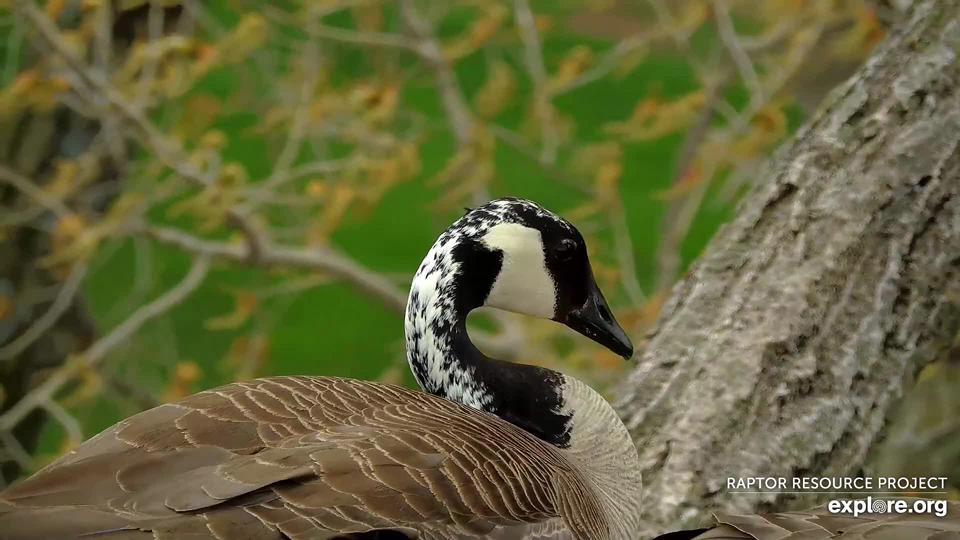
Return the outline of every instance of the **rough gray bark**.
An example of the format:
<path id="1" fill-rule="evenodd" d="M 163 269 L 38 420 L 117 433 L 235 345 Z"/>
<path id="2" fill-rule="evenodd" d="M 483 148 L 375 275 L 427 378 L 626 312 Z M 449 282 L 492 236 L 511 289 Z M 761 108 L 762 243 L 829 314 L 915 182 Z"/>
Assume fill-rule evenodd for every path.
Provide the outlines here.
<path id="1" fill-rule="evenodd" d="M 833 93 L 809 124 L 775 156 L 731 224 L 723 229 L 688 275 L 675 287 L 634 373 L 619 390 L 619 411 L 636 440 L 644 465 L 646 533 L 704 524 L 715 509 L 744 512 L 790 506 L 792 496 L 729 494 L 726 478 L 765 476 L 796 477 L 855 475 L 867 465 L 871 449 L 882 436 L 887 417 L 920 369 L 948 345 L 960 326 L 960 90 L 960 0 L 917 0 L 902 22 L 854 77 Z"/>

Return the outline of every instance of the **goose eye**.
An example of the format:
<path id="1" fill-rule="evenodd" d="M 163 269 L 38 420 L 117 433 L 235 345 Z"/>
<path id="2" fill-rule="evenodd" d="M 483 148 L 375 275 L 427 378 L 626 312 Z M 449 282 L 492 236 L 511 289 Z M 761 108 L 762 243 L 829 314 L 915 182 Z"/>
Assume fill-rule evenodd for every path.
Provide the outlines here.
<path id="1" fill-rule="evenodd" d="M 559 259 L 563 261 L 569 260 L 574 255 L 576 248 L 576 242 L 567 238 L 562 240 L 556 249 L 557 254 Z"/>

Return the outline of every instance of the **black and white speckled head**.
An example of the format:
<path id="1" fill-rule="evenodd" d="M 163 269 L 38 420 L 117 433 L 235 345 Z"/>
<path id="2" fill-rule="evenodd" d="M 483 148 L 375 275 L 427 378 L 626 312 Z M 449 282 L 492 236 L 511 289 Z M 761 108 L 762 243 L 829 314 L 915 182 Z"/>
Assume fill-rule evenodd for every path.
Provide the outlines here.
<path id="1" fill-rule="evenodd" d="M 552 418 L 543 411 L 560 411 L 565 407 L 557 387 L 562 384 L 561 374 L 531 366 L 510 364 L 508 368 L 482 355 L 469 341 L 465 328 L 466 315 L 476 307 L 487 306 L 559 321 L 627 358 L 632 355 L 632 345 L 612 316 L 594 280 L 584 240 L 569 222 L 530 200 L 503 197 L 469 211 L 442 234 L 425 257 L 414 278 L 407 307 L 406 330 L 408 358 L 415 377 L 424 390 L 462 402 L 468 406 L 495 413 L 560 446 L 570 438 L 567 414 Z"/>
<path id="2" fill-rule="evenodd" d="M 584 474 L 602 500 L 611 539 L 633 539 L 639 527 L 642 483 L 636 446 L 614 410 L 597 392 L 578 380 L 546 368 L 489 359 L 471 343 L 466 331 L 467 313 L 480 306 L 489 306 L 558 321 L 625 357 L 632 356 L 633 346 L 612 315 L 596 284 L 581 234 L 570 223 L 532 201 L 505 197 L 470 211 L 444 232 L 430 250 L 413 279 L 405 321 L 408 361 L 423 390 L 499 416 L 560 449 Z"/>

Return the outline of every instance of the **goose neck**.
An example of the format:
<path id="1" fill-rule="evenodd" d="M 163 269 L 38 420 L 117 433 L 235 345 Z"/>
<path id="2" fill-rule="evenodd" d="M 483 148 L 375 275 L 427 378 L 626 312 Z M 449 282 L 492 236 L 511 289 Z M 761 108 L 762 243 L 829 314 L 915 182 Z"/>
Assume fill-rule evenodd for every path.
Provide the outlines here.
<path id="1" fill-rule="evenodd" d="M 569 415 L 562 412 L 562 374 L 535 366 L 500 361 L 484 355 L 470 340 L 466 328 L 466 318 L 471 310 L 483 305 L 500 269 L 500 254 L 469 245 L 470 239 L 455 240 L 444 235 L 430 251 L 414 277 L 406 310 L 405 329 L 408 363 L 419 385 L 426 392 L 459 402 L 469 407 L 491 413 L 556 446 L 563 447 L 569 440 Z"/>

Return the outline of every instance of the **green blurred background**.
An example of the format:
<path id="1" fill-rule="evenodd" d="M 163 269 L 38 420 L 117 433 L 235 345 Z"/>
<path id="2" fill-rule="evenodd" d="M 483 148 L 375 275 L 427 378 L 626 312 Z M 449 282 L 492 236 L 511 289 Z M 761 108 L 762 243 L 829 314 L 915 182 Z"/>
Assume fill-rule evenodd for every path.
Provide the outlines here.
<path id="1" fill-rule="evenodd" d="M 886 32 L 871 1 L 861 0 L 616 1 L 409 2 L 430 35 L 419 35 L 393 0 L 290 2 L 135 0 L 104 2 L 49 0 L 28 3 L 61 34 L 50 39 L 21 11 L 2 11 L 0 118 L 4 168 L 22 174 L 82 217 L 78 231 L 44 213 L 38 220 L 5 223 L 0 213 L 0 256 L 10 259 L 0 269 L 0 286 L 0 349 L 42 310 L 17 310 L 30 291 L 12 276 L 35 271 L 42 286 L 59 286 L 65 274 L 43 260 L 65 245 L 93 237 L 92 248 L 71 261 L 91 264 L 80 293 L 100 335 L 125 321 L 134 310 L 180 282 L 193 256 L 126 227 L 131 222 L 160 225 L 216 241 L 236 242 L 238 233 L 221 214 L 228 204 L 242 205 L 270 177 L 301 114 L 307 114 L 305 142 L 294 149 L 292 167 L 359 158 L 368 168 L 308 175 L 289 183 L 252 216 L 276 245 L 334 248 L 404 289 L 433 240 L 479 195 L 528 197 L 570 218 L 586 235 L 604 292 L 638 344 L 678 275 L 697 257 L 719 226 L 733 216 L 738 198 L 756 182 L 767 155 L 803 122 L 830 89 L 852 73 Z M 146 407 L 234 380 L 280 374 L 335 375 L 413 384 L 404 362 L 402 318 L 398 311 L 323 272 L 219 261 L 198 291 L 114 349 L 97 368 L 82 372 L 57 397 L 87 437 Z M 222 165 L 213 191 L 184 183 L 141 137 L 128 140 L 123 175 L 58 184 L 81 158 L 104 149 L 30 153 L 27 123 L 49 138 L 72 115 L 85 116 L 98 131 L 116 110 L 86 109 L 76 76 L 54 51 L 72 46 L 92 72 L 108 64 L 108 82 L 195 166 Z M 575 371 L 603 390 L 630 367 L 564 331 L 512 317 L 533 342 L 550 342 L 542 358 L 519 358 Z M 458 144 L 449 106 L 438 92 L 438 66 L 412 48 L 371 45 L 366 41 L 433 42 L 443 54 L 439 70 L 450 69 L 475 126 L 468 144 Z M 36 428 L 41 435 L 28 471 L 43 465 L 78 441 L 67 439 L 63 423 L 32 418 L 17 436 L 29 452 Z M 6 365 L 4 411 L 81 347 L 74 345 L 19 376 L 28 354 Z M 449 168 L 465 157 L 486 174 L 469 190 Z M 27 198 L 0 182 L 0 212 L 19 211 Z M 407 172 L 380 184 L 379 165 L 395 163 L 395 150 L 405 153 Z M 323 71 L 303 109 L 296 99 L 311 67 Z M 495 336 L 503 320 L 480 314 L 471 327 Z M 558 139 L 556 160 L 538 154 L 550 132 Z M 538 115 L 536 104 L 543 96 L 555 117 L 548 123 Z M 89 204 L 88 190 L 109 191 L 102 208 Z M 516 14 L 526 5 L 535 17 L 529 26 Z M 950 451 L 940 469 L 954 466 L 959 451 Z M 545 72 L 538 77 L 530 55 L 541 58 Z M 113 39 L 104 39 L 104 20 L 113 24 Z M 632 274 L 643 295 L 630 290 Z M 41 245 L 27 254 L 16 246 Z"/>
<path id="2" fill-rule="evenodd" d="M 252 333 L 269 335 L 269 358 L 256 375 L 319 374 L 375 379 L 402 353 L 402 317 L 350 287 L 335 283 L 266 301 L 259 309 L 269 314 L 261 323 L 256 316 L 237 329 L 209 331 L 204 322 L 233 310 L 234 299 L 228 290 L 264 286 L 265 281 L 275 281 L 262 270 L 231 267 L 218 268 L 201 288 L 164 320 L 150 323 L 124 351 L 113 354 L 118 365 L 137 357 L 136 380 L 161 388 L 170 377 L 171 365 L 188 360 L 198 363 L 203 373 L 195 389 L 212 387 L 233 380 L 239 353 L 230 347 Z M 391 189 L 370 214 L 348 215 L 331 240 L 369 268 L 386 274 L 411 275 L 439 233 L 463 212 L 459 209 L 437 211 L 430 203 L 442 195 L 443 187 L 427 186 L 453 153 L 454 140 L 445 126 L 444 111 L 429 76 L 421 76 L 403 90 L 402 105 L 420 113 L 432 127 L 419 149 L 423 173 Z M 626 77 L 603 79 L 562 96 L 556 104 L 575 121 L 578 141 L 584 144 L 605 140 L 604 125 L 628 116 L 638 101 L 654 90 L 664 101 L 681 97 L 699 89 L 695 74 L 680 53 L 666 48 L 651 52 Z M 670 187 L 674 174 L 674 158 L 684 138 L 682 131 L 659 139 L 624 144 L 622 161 L 626 179 L 619 190 L 627 213 L 640 283 L 647 291 L 654 286 L 655 255 L 664 203 L 657 195 Z M 496 175 L 488 190 L 492 196 L 525 196 L 561 213 L 581 203 L 584 195 L 554 178 L 530 156 L 502 144 L 496 146 Z M 126 313 L 117 310 L 135 285 L 137 263 L 132 239 L 98 256 L 95 270 L 84 285 L 95 317 L 107 328 L 121 322 Z M 268 176 L 276 152 L 263 136 L 250 136 L 249 131 L 259 120 L 256 113 L 226 110 L 211 127 L 225 132 L 230 140 L 223 152 L 223 160 L 243 163 L 252 178 Z M 543 34 L 544 62 L 555 67 L 574 46 L 587 45 L 601 54 L 615 45 L 611 40 L 599 40 L 561 24 L 554 31 Z M 708 205 L 699 212 L 680 249 L 684 266 L 700 252 L 719 225 L 730 216 L 732 204 Z M 173 248 L 150 245 L 153 274 L 152 296 L 170 288 L 186 273 L 190 258 Z M 240 85 L 250 83 L 231 68 L 222 68 L 200 79 L 189 93 L 208 94 L 225 101 Z M 483 50 L 478 50 L 456 63 L 458 81 L 469 100 L 488 78 Z M 79 408 L 77 414 L 87 433 L 94 433 L 120 419 L 116 407 L 101 400 Z M 530 100 L 530 83 L 521 79 L 515 99 L 496 119 L 499 125 L 515 129 L 524 121 L 524 104 Z M 438 36 L 451 38 L 463 32 L 474 10 L 449 13 L 437 27 Z M 350 50 L 356 61 L 338 61 L 335 77 L 349 80 L 370 75 L 362 53 Z M 692 46 L 703 50 L 715 43 L 712 30 L 704 27 L 692 41 Z M 742 107 L 747 97 L 742 87 L 734 86 L 727 93 L 732 107 Z M 350 28 L 349 13 L 343 12 L 325 22 Z M 792 129 L 798 125 L 803 115 L 796 107 L 789 109 Z M 51 443 L 63 435 L 52 424 L 46 440 Z M 236 17 L 235 12 L 227 8 L 216 12 L 223 21 Z"/>

